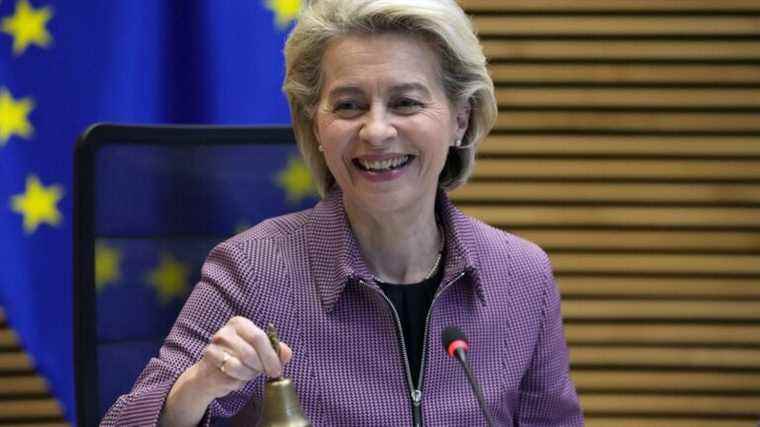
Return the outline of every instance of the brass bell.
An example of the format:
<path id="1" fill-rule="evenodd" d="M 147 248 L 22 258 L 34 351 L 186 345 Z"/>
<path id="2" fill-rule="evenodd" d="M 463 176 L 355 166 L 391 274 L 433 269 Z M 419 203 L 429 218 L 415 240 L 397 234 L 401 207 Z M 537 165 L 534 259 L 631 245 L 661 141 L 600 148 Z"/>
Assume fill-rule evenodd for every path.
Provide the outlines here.
<path id="1" fill-rule="evenodd" d="M 259 427 L 310 427 L 311 423 L 303 414 L 297 394 L 290 379 L 284 378 L 271 379 L 266 382 L 264 392 L 264 401 Z"/>
<path id="2" fill-rule="evenodd" d="M 310 421 L 304 416 L 298 396 L 291 380 L 286 378 L 270 378 L 266 383 L 264 388 L 263 405 L 261 416 L 258 427 L 311 427 Z M 270 323 L 267 328 L 267 335 L 272 346 L 279 357 L 279 340 L 274 326 Z"/>

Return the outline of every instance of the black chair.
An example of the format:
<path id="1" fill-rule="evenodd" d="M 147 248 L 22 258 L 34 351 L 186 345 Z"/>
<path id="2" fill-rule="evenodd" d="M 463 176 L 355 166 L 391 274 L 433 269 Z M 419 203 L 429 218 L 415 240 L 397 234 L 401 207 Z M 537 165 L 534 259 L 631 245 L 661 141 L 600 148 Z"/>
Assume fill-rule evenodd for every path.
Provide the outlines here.
<path id="1" fill-rule="evenodd" d="M 125 126 L 102 124 L 91 127 L 78 140 L 75 155 L 74 259 L 75 367 L 78 426 L 96 425 L 119 394 L 127 393 L 149 358 L 156 353 L 190 290 L 198 279 L 201 264 L 212 247 L 237 232 L 266 218 L 314 205 L 315 195 L 295 200 L 303 191 L 287 198 L 287 183 L 304 179 L 291 129 L 284 127 L 147 126 Z"/>

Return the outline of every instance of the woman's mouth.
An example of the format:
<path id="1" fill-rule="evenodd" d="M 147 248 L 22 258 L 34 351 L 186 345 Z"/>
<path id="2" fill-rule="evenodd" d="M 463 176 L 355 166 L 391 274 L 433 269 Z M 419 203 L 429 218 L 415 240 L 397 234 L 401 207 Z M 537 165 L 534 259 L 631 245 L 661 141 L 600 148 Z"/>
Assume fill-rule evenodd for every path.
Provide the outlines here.
<path id="1" fill-rule="evenodd" d="M 366 172 L 370 172 L 379 173 L 391 171 L 403 168 L 405 166 L 410 163 L 414 156 L 410 155 L 400 155 L 395 157 L 381 160 L 372 160 L 355 158 L 353 161 L 354 165 Z"/>

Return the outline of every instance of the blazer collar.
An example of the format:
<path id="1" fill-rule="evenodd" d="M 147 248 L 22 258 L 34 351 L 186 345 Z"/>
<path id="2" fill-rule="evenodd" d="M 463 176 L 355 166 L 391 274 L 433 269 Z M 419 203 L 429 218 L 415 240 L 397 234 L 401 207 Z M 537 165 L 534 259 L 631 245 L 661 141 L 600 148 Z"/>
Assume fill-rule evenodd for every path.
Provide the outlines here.
<path id="1" fill-rule="evenodd" d="M 330 312 L 340 297 L 349 281 L 356 282 L 361 281 L 374 284 L 374 279 L 362 256 L 359 244 L 352 231 L 343 204 L 343 193 L 336 188 L 314 207 L 309 221 L 305 227 L 310 268 L 315 279 L 318 295 L 325 311 Z M 485 296 L 477 266 L 475 233 L 470 219 L 458 210 L 442 190 L 437 195 L 436 210 L 442 223 L 446 239 L 444 284 L 453 280 L 462 274 L 467 275 L 481 302 L 485 304 Z"/>

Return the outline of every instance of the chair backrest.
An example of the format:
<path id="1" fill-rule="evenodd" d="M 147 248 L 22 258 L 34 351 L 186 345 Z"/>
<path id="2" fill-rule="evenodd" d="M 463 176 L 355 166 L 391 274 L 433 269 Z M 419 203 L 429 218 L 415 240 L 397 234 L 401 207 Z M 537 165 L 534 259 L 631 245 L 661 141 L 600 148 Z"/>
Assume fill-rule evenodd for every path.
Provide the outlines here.
<path id="1" fill-rule="evenodd" d="M 199 278 L 201 264 L 212 247 L 239 231 L 267 218 L 313 205 L 316 195 L 309 192 L 308 175 L 299 159 L 291 129 L 283 127 L 148 126 L 103 125 L 92 126 L 79 139 L 75 153 L 74 262 L 75 284 L 75 364 L 78 425 L 96 425 L 119 394 L 127 393 L 150 357 L 155 355 L 178 313 L 188 293 Z"/>

